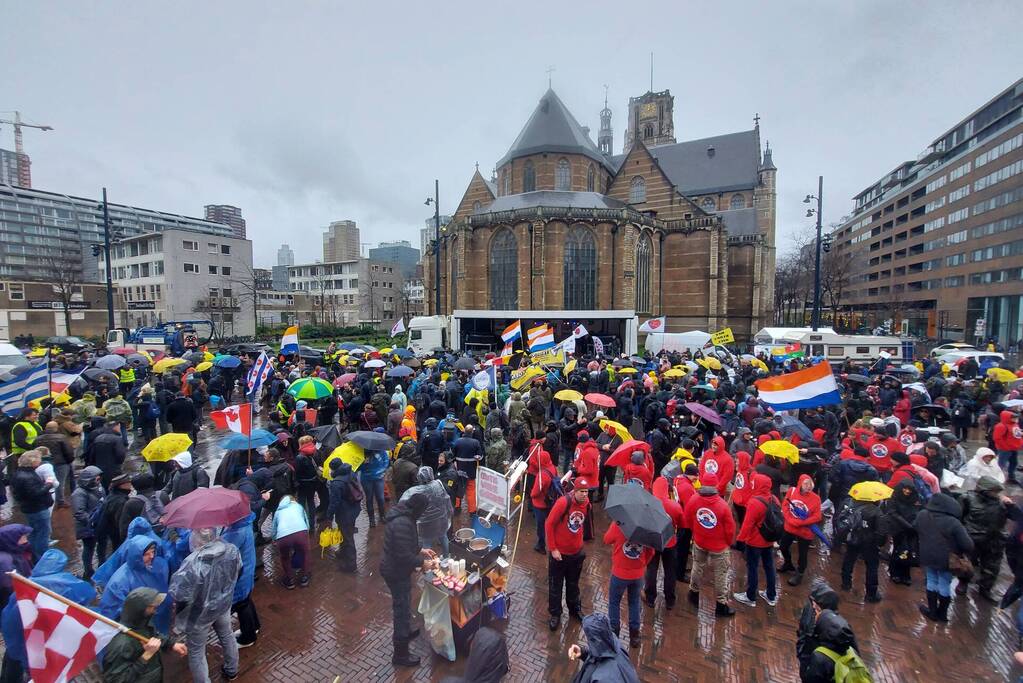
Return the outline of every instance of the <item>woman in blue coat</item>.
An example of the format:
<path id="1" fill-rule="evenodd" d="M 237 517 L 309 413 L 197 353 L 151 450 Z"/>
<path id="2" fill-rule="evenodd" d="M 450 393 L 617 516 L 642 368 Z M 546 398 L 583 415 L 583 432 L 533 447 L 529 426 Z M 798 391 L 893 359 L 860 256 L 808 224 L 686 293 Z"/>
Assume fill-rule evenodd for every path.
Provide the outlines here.
<path id="1" fill-rule="evenodd" d="M 161 593 L 167 593 L 169 586 L 169 567 L 166 559 L 158 554 L 158 542 L 144 535 L 140 535 L 127 540 L 124 545 L 128 547 L 124 553 L 125 563 L 116 570 L 107 585 L 100 602 L 97 611 L 111 619 L 117 619 L 130 592 L 136 588 L 145 587 L 153 588 Z M 155 614 L 153 622 L 158 632 L 165 634 L 169 633 L 171 600 L 165 600 Z"/>
<path id="2" fill-rule="evenodd" d="M 244 518 L 236 522 L 227 529 L 222 536 L 223 541 L 233 544 L 238 548 L 242 562 L 242 570 L 235 584 L 231 611 L 238 615 L 240 631 L 238 639 L 238 648 L 246 648 L 255 643 L 257 634 L 260 628 L 260 622 L 251 595 L 254 584 L 255 568 L 257 563 L 253 525 L 256 515 L 252 512 Z"/>

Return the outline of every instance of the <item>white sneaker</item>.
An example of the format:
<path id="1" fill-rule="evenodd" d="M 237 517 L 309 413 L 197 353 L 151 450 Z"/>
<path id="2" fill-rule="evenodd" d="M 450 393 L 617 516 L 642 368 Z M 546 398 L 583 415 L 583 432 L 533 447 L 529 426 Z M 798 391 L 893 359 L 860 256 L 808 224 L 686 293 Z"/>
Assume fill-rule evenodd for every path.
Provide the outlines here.
<path id="1" fill-rule="evenodd" d="M 766 601 L 768 605 L 772 607 L 776 605 L 778 601 L 777 593 L 774 599 L 768 598 L 766 590 L 762 590 L 757 593 L 761 597 Z"/>
<path id="2" fill-rule="evenodd" d="M 756 603 L 755 600 L 750 600 L 745 592 L 737 592 L 733 593 L 733 597 L 736 601 L 749 607 L 756 607 Z"/>

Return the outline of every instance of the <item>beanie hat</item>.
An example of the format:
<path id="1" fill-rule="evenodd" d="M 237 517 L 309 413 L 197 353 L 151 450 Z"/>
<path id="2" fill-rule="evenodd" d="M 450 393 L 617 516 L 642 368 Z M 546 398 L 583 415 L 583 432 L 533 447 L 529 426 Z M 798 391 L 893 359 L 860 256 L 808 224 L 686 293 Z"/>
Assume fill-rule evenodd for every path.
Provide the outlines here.
<path id="1" fill-rule="evenodd" d="M 701 485 L 705 487 L 712 488 L 717 488 L 718 484 L 718 479 L 716 475 L 712 473 L 705 471 L 703 475 L 701 475 L 700 480 Z"/>
<path id="2" fill-rule="evenodd" d="M 910 460 L 909 456 L 905 452 L 897 451 L 891 454 L 891 460 L 896 463 L 900 465 L 906 465 L 910 464 Z"/>

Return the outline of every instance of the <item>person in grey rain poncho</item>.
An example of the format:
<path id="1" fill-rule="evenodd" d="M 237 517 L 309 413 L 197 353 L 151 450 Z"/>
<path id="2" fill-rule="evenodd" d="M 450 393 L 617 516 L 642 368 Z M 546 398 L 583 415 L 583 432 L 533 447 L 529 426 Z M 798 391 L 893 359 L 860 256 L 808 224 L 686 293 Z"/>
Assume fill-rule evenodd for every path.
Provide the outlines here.
<path id="1" fill-rule="evenodd" d="M 417 521 L 417 526 L 421 547 L 432 549 L 436 543 L 440 544 L 444 554 L 448 553 L 448 542 L 447 533 L 453 513 L 453 506 L 444 486 L 439 480 L 435 479 L 433 469 L 428 466 L 421 466 L 417 474 L 417 483 L 405 491 L 400 500 L 406 501 L 417 493 L 425 494 L 429 502 L 426 509 Z"/>
<path id="2" fill-rule="evenodd" d="M 195 529 L 190 536 L 190 546 L 194 552 L 187 556 L 171 579 L 168 592 L 173 596 L 177 609 L 175 629 L 184 634 L 187 647 L 189 667 L 194 683 L 210 683 L 206 655 L 206 645 L 210 625 L 214 628 L 223 651 L 222 676 L 228 680 L 236 679 L 238 668 L 238 644 L 232 632 L 230 611 L 233 601 L 234 588 L 242 566 L 241 554 L 234 545 L 221 540 L 217 529 Z"/>
<path id="3" fill-rule="evenodd" d="M 598 613 L 585 616 L 581 625 L 587 641 L 586 646 L 572 645 L 567 652 L 571 660 L 581 660 L 582 665 L 572 679 L 572 683 L 600 683 L 604 682 L 627 683 L 641 683 L 626 649 L 614 633 L 606 616 Z"/>

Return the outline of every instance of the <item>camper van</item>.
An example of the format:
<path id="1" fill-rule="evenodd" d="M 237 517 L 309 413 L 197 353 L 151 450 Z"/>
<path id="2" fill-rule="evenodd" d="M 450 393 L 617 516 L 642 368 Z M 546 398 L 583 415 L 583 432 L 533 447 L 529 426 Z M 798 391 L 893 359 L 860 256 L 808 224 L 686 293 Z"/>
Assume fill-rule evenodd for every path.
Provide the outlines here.
<path id="1" fill-rule="evenodd" d="M 763 354 L 770 355 L 772 348 L 776 348 L 799 342 L 801 334 L 813 332 L 810 327 L 793 328 L 765 327 L 754 336 L 754 348 L 753 353 L 757 355 Z M 827 327 L 819 327 L 816 333 L 835 334 L 833 328 Z"/>
<path id="2" fill-rule="evenodd" d="M 685 352 L 694 353 L 703 349 L 706 344 L 710 341 L 711 337 L 709 333 L 701 331 L 691 331 L 680 333 L 648 333 L 645 340 L 645 350 L 653 354 L 663 351 L 680 353 Z"/>
<path id="3" fill-rule="evenodd" d="M 800 343 L 808 356 L 822 356 L 833 364 L 841 364 L 846 358 L 858 362 L 872 362 L 881 358 L 883 353 L 888 354 L 889 362 L 896 365 L 913 361 L 913 341 L 903 341 L 897 337 L 864 335 L 843 335 L 819 330 L 793 335 L 796 343 Z"/>

